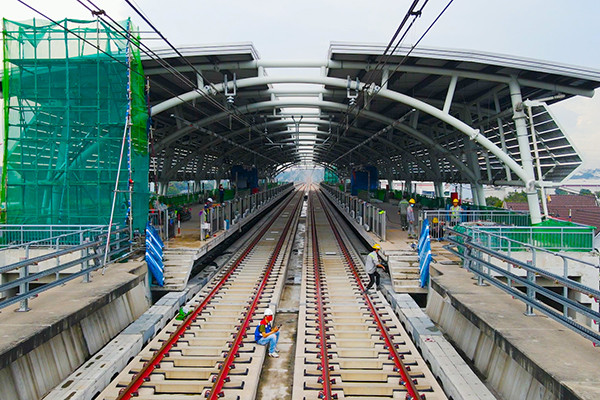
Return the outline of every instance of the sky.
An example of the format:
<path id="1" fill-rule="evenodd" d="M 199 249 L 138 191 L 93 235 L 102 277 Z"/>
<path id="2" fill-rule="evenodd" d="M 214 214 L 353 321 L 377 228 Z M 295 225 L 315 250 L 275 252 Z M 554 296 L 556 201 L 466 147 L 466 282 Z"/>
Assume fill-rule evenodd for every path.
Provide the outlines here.
<path id="1" fill-rule="evenodd" d="M 176 46 L 240 42 L 252 42 L 262 59 L 326 60 L 330 41 L 387 44 L 413 0 L 371 0 L 367 1 L 343 0 L 307 0 L 297 1 L 277 0 L 245 1 L 239 0 L 203 2 L 196 0 L 138 0 L 132 1 L 167 39 Z M 600 0 L 520 0 L 485 1 L 481 0 L 454 0 L 447 10 L 422 40 L 418 46 L 474 50 L 536 59 L 600 70 L 600 34 L 597 27 L 600 8 Z M 592 98 L 573 98 L 551 106 L 551 110 L 584 158 L 584 164 L 580 170 L 600 167 L 600 91 Z M 92 19 L 91 13 L 75 0 L 28 0 L 27 3 L 54 19 L 71 18 Z M 414 44 L 450 0 L 430 0 L 403 42 L 406 46 Z M 124 0 L 91 0 L 117 21 L 130 16 L 143 32 L 150 29 Z M 3 0 L 0 16 L 12 20 L 22 20 L 40 16 L 15 0 Z M 160 41 L 152 40 L 152 48 L 166 47 Z"/>

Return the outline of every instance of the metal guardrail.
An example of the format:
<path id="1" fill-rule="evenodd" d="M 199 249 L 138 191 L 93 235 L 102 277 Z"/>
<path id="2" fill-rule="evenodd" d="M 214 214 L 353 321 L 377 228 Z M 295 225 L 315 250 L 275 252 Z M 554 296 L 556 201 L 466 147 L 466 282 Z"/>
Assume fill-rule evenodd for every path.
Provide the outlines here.
<path id="1" fill-rule="evenodd" d="M 269 201 L 283 192 L 293 187 L 293 183 L 288 183 L 260 192 L 233 199 L 220 204 L 214 204 L 206 213 L 203 209 L 200 218 L 200 236 L 201 240 L 211 236 L 218 231 L 234 227 L 243 218 L 253 213 Z M 149 219 L 153 226 L 159 231 L 161 239 L 166 240 L 174 236 L 178 228 L 178 223 L 177 218 L 173 213 L 169 213 L 166 209 L 162 210 L 150 209 Z"/>
<path id="2" fill-rule="evenodd" d="M 91 239 L 101 233 L 106 231 L 107 225 L 26 225 L 2 224 L 0 227 L 0 251 L 9 248 L 21 247 L 23 244 L 27 244 L 31 247 L 44 247 L 56 245 L 56 239 L 60 238 L 59 245 L 74 245 L 82 243 L 81 233 L 83 232 L 83 238 Z"/>
<path id="3" fill-rule="evenodd" d="M 572 226 L 515 226 L 511 227 L 505 226 L 467 226 L 463 225 L 457 228 L 460 230 L 464 229 L 466 234 L 480 240 L 486 242 L 488 247 L 494 250 L 505 251 L 524 251 L 533 248 L 540 248 L 552 252 L 564 251 L 569 252 L 589 252 L 593 250 L 594 233 L 593 228 Z"/>
<path id="4" fill-rule="evenodd" d="M 354 220 L 368 231 L 370 230 L 379 237 L 382 241 L 386 240 L 387 219 L 385 210 L 381 209 L 366 201 L 360 199 L 347 193 L 339 191 L 338 189 L 323 183 L 322 182 L 320 187 L 324 189 L 323 193 L 333 202 L 348 216 Z"/>
<path id="5" fill-rule="evenodd" d="M 600 291 L 596 288 L 589 287 L 569 278 L 574 263 L 587 268 L 592 268 L 596 276 L 600 267 L 591 263 L 573 258 L 563 253 L 554 252 L 524 243 L 517 243 L 513 240 L 490 232 L 480 231 L 481 235 L 471 236 L 453 229 L 447 232 L 447 239 L 452 244 L 444 247 L 463 259 L 463 266 L 476 275 L 481 286 L 486 281 L 514 297 L 523 301 L 526 305 L 525 315 L 533 315 L 535 309 L 592 341 L 596 345 L 600 345 L 600 335 L 598 330 Z M 562 268 L 562 275 L 537 267 L 536 262 L 542 252 L 546 257 L 557 258 L 545 263 L 556 268 Z M 531 253 L 532 258 L 530 263 L 511 257 L 512 247 L 527 248 Z M 538 278 L 544 278 L 563 288 L 562 293 L 558 293 L 537 283 Z M 593 299 L 592 308 L 573 299 L 574 292 L 582 296 L 587 296 Z M 559 304 L 563 310 L 558 310 L 541 300 L 545 299 Z M 488 245 L 495 240 L 501 246 L 495 249 Z M 524 288 L 524 292 L 516 286 Z"/>
<path id="6" fill-rule="evenodd" d="M 467 222 L 484 221 L 489 221 L 497 224 L 508 225 L 527 226 L 531 225 L 531 221 L 529 213 L 525 212 L 518 212 L 507 210 L 461 210 L 453 220 L 451 209 L 439 209 L 437 210 L 422 210 L 420 220 L 428 219 L 431 224 L 434 218 L 437 218 L 439 222 L 451 226 Z"/>
<path id="7" fill-rule="evenodd" d="M 90 239 L 85 237 L 90 230 L 78 231 L 80 243 L 68 246 L 63 244 L 65 236 L 78 233 L 74 232 L 67 235 L 60 235 L 54 238 L 47 238 L 29 243 L 23 243 L 20 247 L 24 252 L 24 259 L 8 265 L 0 267 L 0 274 L 18 271 L 19 277 L 12 281 L 0 285 L 0 293 L 7 293 L 6 298 L 0 301 L 0 309 L 16 303 L 21 302 L 18 311 L 29 311 L 28 300 L 42 292 L 65 283 L 80 276 L 84 276 L 83 282 L 89 282 L 91 272 L 102 267 L 106 245 L 107 233 L 103 232 Z M 112 230 L 108 255 L 111 262 L 122 259 L 130 254 L 130 247 L 129 228 Z M 51 275 L 55 275 L 54 281 L 39 286 L 34 289 L 30 289 L 30 283 Z M 48 253 L 30 258 L 30 251 L 36 248 L 45 248 L 49 249 Z M 37 266 L 41 263 L 52 265 L 54 259 L 54 265 L 30 274 L 30 267 Z M 60 273 L 66 270 L 78 266 L 80 270 L 60 278 Z M 66 261 L 61 261 L 65 256 L 77 254 L 77 258 Z M 11 296 L 7 292 L 19 286 L 18 294 Z M 53 246 L 41 246 L 40 242 L 46 242 L 54 240 Z M 106 231 L 108 226 L 101 228 Z"/>
<path id="8" fill-rule="evenodd" d="M 448 227 L 459 226 L 469 232 L 472 227 L 482 231 L 488 231 L 513 240 L 512 252 L 527 248 L 516 243 L 524 243 L 554 251 L 570 251 L 585 252 L 592 251 L 594 247 L 594 228 L 583 225 L 572 223 L 568 226 L 557 225 L 531 226 L 529 214 L 507 210 L 461 210 L 458 215 L 453 216 L 451 210 L 421 210 L 420 219 L 428 219 L 431 225 L 435 217 L 442 224 Z M 497 248 L 496 240 L 490 243 L 491 248 Z M 468 225 L 471 223 L 481 223 L 477 225 Z"/>

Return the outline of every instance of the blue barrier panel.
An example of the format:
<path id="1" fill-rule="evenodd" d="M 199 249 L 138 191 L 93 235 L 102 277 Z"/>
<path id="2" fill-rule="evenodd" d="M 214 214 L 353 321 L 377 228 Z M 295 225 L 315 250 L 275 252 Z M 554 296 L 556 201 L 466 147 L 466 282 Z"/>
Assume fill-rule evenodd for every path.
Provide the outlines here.
<path id="1" fill-rule="evenodd" d="M 164 286 L 164 276 L 163 253 L 163 249 L 164 245 L 156 229 L 149 223 L 147 223 L 146 230 L 146 248 L 145 259 L 148 265 L 150 271 L 160 286 Z"/>
<path id="2" fill-rule="evenodd" d="M 418 244 L 419 263 L 420 279 L 420 287 L 423 288 L 427 286 L 429 278 L 429 268 L 432 258 L 431 250 L 429 221 L 426 218 L 423 222 L 421 233 Z"/>

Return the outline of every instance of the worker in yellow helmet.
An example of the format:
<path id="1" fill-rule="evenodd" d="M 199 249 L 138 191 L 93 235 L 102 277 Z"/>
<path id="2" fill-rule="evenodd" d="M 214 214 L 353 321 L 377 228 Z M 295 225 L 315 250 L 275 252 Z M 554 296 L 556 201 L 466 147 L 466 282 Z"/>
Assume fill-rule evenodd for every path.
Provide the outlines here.
<path id="1" fill-rule="evenodd" d="M 444 235 L 443 226 L 443 222 L 440 222 L 437 217 L 432 218 L 432 223 L 430 229 L 430 235 L 432 239 L 437 239 L 438 241 L 442 240 Z"/>
<path id="2" fill-rule="evenodd" d="M 368 284 L 364 291 L 365 293 L 376 283 L 376 289 L 379 289 L 380 283 L 380 277 L 377 270 L 377 267 L 384 269 L 384 267 L 380 261 L 378 254 L 382 247 L 377 243 L 372 246 L 373 251 L 367 255 L 365 262 L 365 269 L 370 279 Z"/>
<path id="3" fill-rule="evenodd" d="M 459 224 L 461 219 L 461 213 L 462 209 L 459 204 L 459 200 L 455 197 L 452 201 L 453 204 L 451 208 L 450 206 L 451 221 L 450 226 L 455 226 Z"/>

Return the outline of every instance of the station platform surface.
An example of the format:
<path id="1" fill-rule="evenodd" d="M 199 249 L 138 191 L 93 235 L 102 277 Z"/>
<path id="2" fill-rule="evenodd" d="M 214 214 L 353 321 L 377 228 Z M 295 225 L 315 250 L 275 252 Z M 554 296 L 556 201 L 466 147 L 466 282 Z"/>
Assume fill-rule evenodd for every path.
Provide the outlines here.
<path id="1" fill-rule="evenodd" d="M 18 303 L 0 310 L 0 370 L 41 344 L 46 342 L 64 330 L 69 328 L 135 287 L 146 278 L 147 267 L 143 261 L 132 261 L 125 263 L 113 264 L 107 267 L 103 276 L 100 269 L 92 273 L 91 283 L 83 283 L 81 277 L 72 280 L 63 285 L 45 291 L 29 301 L 30 310 L 26 312 L 15 312 L 19 307 Z"/>
<path id="2" fill-rule="evenodd" d="M 189 207 L 191 211 L 191 219 L 181 223 L 180 228 L 181 232 L 176 234 L 176 236 L 165 242 L 165 248 L 178 248 L 182 247 L 197 248 L 213 241 L 226 232 L 224 229 L 216 232 L 207 238 L 201 238 L 201 220 L 200 211 L 204 210 L 203 204 L 194 204 Z"/>
<path id="3" fill-rule="evenodd" d="M 559 323 L 537 312 L 535 316 L 526 316 L 524 303 L 492 286 L 479 286 L 471 273 L 457 265 L 446 265 L 439 263 L 433 265 L 431 288 L 443 298 L 443 302 L 448 303 L 481 332 L 477 335 L 465 335 L 465 332 L 451 332 L 454 328 L 449 325 L 443 328 L 449 332 L 455 342 L 463 342 L 464 352 L 480 369 L 487 369 L 488 379 L 502 381 L 503 377 L 495 376 L 495 370 L 502 367 L 496 354 L 487 351 L 492 346 L 483 346 L 484 340 L 493 341 L 495 348 L 502 348 L 522 368 L 548 388 L 553 388 L 552 392 L 557 398 L 600 399 L 600 375 L 597 370 L 600 365 L 600 347 L 594 347 L 593 343 Z M 435 321 L 435 311 L 430 310 L 428 305 L 428 313 Z"/>

